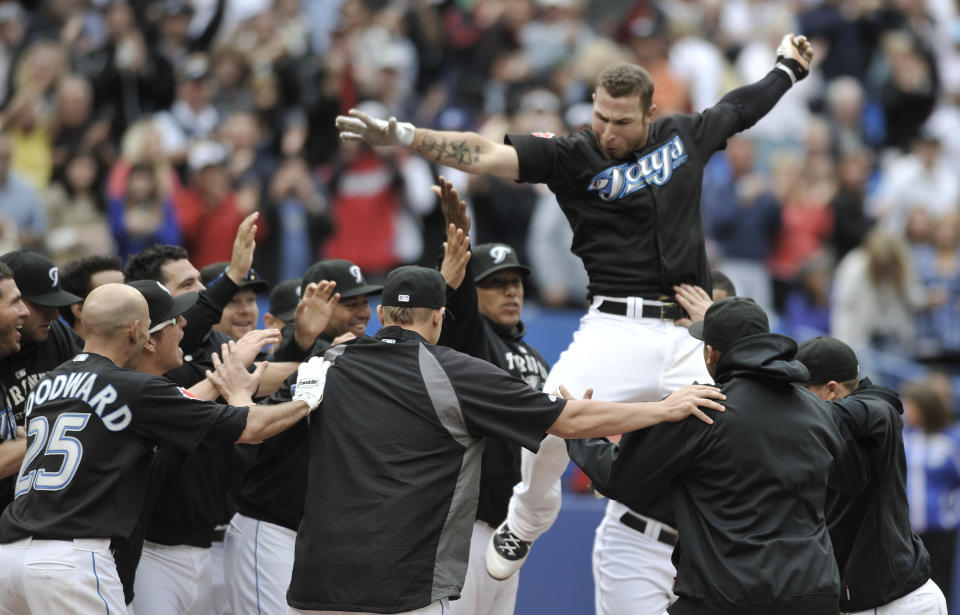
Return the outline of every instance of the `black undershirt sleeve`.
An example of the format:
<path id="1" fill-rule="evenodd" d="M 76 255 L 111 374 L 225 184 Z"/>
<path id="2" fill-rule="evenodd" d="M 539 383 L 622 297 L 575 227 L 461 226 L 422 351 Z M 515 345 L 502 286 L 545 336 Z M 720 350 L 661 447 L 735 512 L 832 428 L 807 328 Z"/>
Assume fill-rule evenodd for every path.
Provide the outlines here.
<path id="1" fill-rule="evenodd" d="M 778 69 L 773 69 L 763 78 L 755 83 L 737 88 L 727 93 L 719 102 L 732 104 L 739 111 L 740 123 L 735 132 L 743 131 L 752 126 L 770 111 L 791 86 L 792 84 L 788 76 Z"/>

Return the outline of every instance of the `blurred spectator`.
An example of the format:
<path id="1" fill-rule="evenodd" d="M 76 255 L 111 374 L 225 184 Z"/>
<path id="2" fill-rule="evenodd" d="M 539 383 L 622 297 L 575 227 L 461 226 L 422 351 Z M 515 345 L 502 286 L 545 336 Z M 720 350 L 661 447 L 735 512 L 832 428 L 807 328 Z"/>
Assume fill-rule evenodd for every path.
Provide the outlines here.
<path id="1" fill-rule="evenodd" d="M 930 554 L 932 567 L 931 578 L 943 591 L 949 604 L 952 584 L 958 524 L 960 524 L 960 509 L 957 505 L 957 499 L 960 494 L 960 445 L 946 433 L 953 421 L 947 401 L 930 382 L 914 382 L 907 385 L 903 391 L 904 417 L 904 446 L 907 462 L 907 489 L 911 522 Z"/>
<path id="2" fill-rule="evenodd" d="M 873 157 L 869 151 L 864 149 L 847 150 L 840 154 L 838 162 L 838 184 L 836 193 L 830 203 L 834 220 L 831 242 L 835 260 L 840 260 L 851 250 L 858 246 L 874 223 L 872 218 L 865 212 L 865 201 L 866 189 Z"/>
<path id="3" fill-rule="evenodd" d="M 211 103 L 210 63 L 204 54 L 194 54 L 186 59 L 178 71 L 177 97 L 169 111 L 163 111 L 155 116 L 156 125 L 162 139 L 164 150 L 170 162 L 177 166 L 186 162 L 186 158 L 193 145 L 210 138 L 222 119 L 220 115 Z"/>
<path id="4" fill-rule="evenodd" d="M 832 80 L 841 76 L 850 76 L 862 82 L 865 77 L 872 55 L 880 23 L 876 10 L 880 3 L 858 0 L 828 0 L 809 4 L 809 8 L 798 15 L 799 29 L 815 44 L 818 51 L 819 60 L 825 79 Z"/>
<path id="5" fill-rule="evenodd" d="M 832 293 L 834 303 L 831 315 L 831 335 L 859 347 L 871 347 L 909 355 L 913 345 L 914 315 L 926 305 L 925 293 L 915 273 L 908 245 L 902 236 L 875 228 L 867 236 L 862 246 L 850 252 L 839 264 L 835 274 Z"/>
<path id="6" fill-rule="evenodd" d="M 960 361 L 960 212 L 955 211 L 937 218 L 932 227 L 932 242 L 915 246 L 913 254 L 917 275 L 925 290 L 928 300 L 927 309 L 917 314 L 916 353 L 919 358 L 936 361 Z"/>
<path id="7" fill-rule="evenodd" d="M 51 127 L 53 148 L 53 172 L 55 176 L 61 174 L 71 152 L 83 149 L 96 155 L 100 166 L 113 164 L 116 153 L 109 140 L 110 132 L 110 122 L 106 119 L 96 119 L 92 116 L 93 92 L 91 84 L 80 75 L 66 75 L 59 81 L 56 93 L 56 104 Z"/>
<path id="8" fill-rule="evenodd" d="M 104 174 L 99 158 L 90 150 L 79 150 L 67 159 L 61 172 L 56 176 L 44 195 L 48 221 L 48 229 L 45 239 L 46 250 L 51 260 L 58 265 L 87 256 L 98 255 L 104 256 L 114 254 L 115 248 L 106 217 L 103 195 Z"/>
<path id="9" fill-rule="evenodd" d="M 708 39 L 702 29 L 703 23 L 692 20 L 692 16 L 677 16 L 671 16 L 669 24 L 670 33 L 673 40 L 669 52 L 670 63 L 676 75 L 689 84 L 692 111 L 698 112 L 711 107 L 729 89 L 726 82 L 730 77 L 730 67 L 720 48 L 712 41 Z"/>
<path id="10" fill-rule="evenodd" d="M 830 294 L 834 262 L 825 254 L 820 254 L 804 264 L 798 273 L 794 286 L 787 296 L 783 317 L 782 328 L 784 333 L 798 340 L 829 335 L 830 327 L 831 298 Z"/>
<path id="11" fill-rule="evenodd" d="M 9 251 L 18 247 L 35 250 L 41 247 L 47 227 L 45 210 L 36 191 L 31 184 L 17 176 L 11 169 L 12 144 L 10 138 L 4 133 L 0 132 L 0 245 L 7 247 Z"/>
<path id="12" fill-rule="evenodd" d="M 189 186 L 173 194 L 175 210 L 181 229 L 182 244 L 191 256 L 191 263 L 201 268 L 214 262 L 230 260 L 237 228 L 246 216 L 257 209 L 259 194 L 247 187 L 239 191 L 232 190 L 226 166 L 228 154 L 223 144 L 211 141 L 199 141 L 191 147 L 188 159 Z M 260 223 L 255 239 L 263 240 L 267 231 L 265 223 Z"/>
<path id="13" fill-rule="evenodd" d="M 117 253 L 124 261 L 131 256 L 155 244 L 180 244 L 181 237 L 170 194 L 162 189 L 158 175 L 154 167 L 146 163 L 137 163 L 130 168 L 125 184 L 125 194 L 121 196 L 113 196 L 109 198 L 107 207 L 112 235 L 117 245 Z"/>
<path id="14" fill-rule="evenodd" d="M 221 116 L 225 116 L 234 111 L 249 111 L 253 106 L 251 94 L 247 84 L 250 68 L 246 58 L 242 51 L 231 45 L 224 45 L 214 52 L 212 59 L 212 71 L 215 84 L 214 93 L 211 100 L 213 106 Z"/>
<path id="15" fill-rule="evenodd" d="M 539 299 L 543 304 L 553 307 L 583 307 L 587 297 L 587 287 L 589 280 L 581 259 L 570 251 L 573 238 L 573 232 L 554 195 L 546 189 L 539 189 L 529 225 L 529 235 L 525 245 L 532 271 L 531 276 L 539 293 Z"/>
<path id="16" fill-rule="evenodd" d="M 864 119 L 865 109 L 864 88 L 854 77 L 838 77 L 827 85 L 825 100 L 828 120 L 830 124 L 832 136 L 832 153 L 836 158 L 849 152 L 861 150 L 868 146 L 873 147 L 878 146 L 880 142 L 876 135 L 868 134 Z"/>
<path id="17" fill-rule="evenodd" d="M 774 312 L 771 276 L 767 268 L 767 260 L 771 255 L 782 223 L 780 204 L 773 192 L 768 178 L 755 171 L 754 144 L 749 137 L 739 136 L 728 140 L 726 150 L 711 160 L 712 171 L 706 173 L 701 199 L 703 215 L 708 229 L 707 236 L 714 240 L 720 251 L 719 262 L 715 263 L 731 279 L 742 296 L 751 297 L 768 313 Z"/>
<path id="18" fill-rule="evenodd" d="M 931 114 L 936 101 L 937 87 L 936 71 L 931 59 L 920 50 L 914 38 L 903 32 L 889 32 L 883 36 L 879 50 L 882 54 L 874 78 L 877 84 L 885 117 L 885 145 L 905 150 L 912 144 L 924 123 Z"/>
<path id="19" fill-rule="evenodd" d="M 159 0 L 147 6 L 148 13 L 140 18 L 140 25 L 145 28 L 145 33 L 160 57 L 174 66 L 179 66 L 186 62 L 191 53 L 208 50 L 216 36 L 223 19 L 226 0 L 215 0 L 212 15 L 201 33 L 195 36 L 191 32 L 191 21 L 194 15 L 194 10 L 190 0 Z"/>
<path id="20" fill-rule="evenodd" d="M 236 111 L 227 116 L 219 132 L 221 142 L 228 147 L 230 157 L 227 167 L 231 182 L 234 187 L 253 185 L 259 193 L 263 192 L 269 183 L 277 165 L 276 158 L 270 150 L 268 142 L 263 138 L 261 128 L 255 116 L 248 111 Z"/>
<path id="21" fill-rule="evenodd" d="M 524 56 L 536 75 L 543 75 L 558 66 L 568 63 L 575 52 L 593 39 L 594 35 L 589 25 L 583 20 L 583 0 L 534 0 L 539 13 L 537 17 L 526 22 L 519 30 L 519 40 Z"/>
<path id="22" fill-rule="evenodd" d="M 915 208 L 921 208 L 927 211 L 928 215 L 935 218 L 955 210 L 960 199 L 960 182 L 956 170 L 956 161 L 947 160 L 943 155 L 938 137 L 922 131 L 915 140 L 910 153 L 893 158 L 885 167 L 875 195 L 869 204 L 871 213 L 886 227 L 892 229 L 903 229 L 908 211 Z"/>
<path id="23" fill-rule="evenodd" d="M 270 182 L 268 196 L 263 212 L 265 221 L 270 231 L 256 253 L 258 269 L 265 272 L 273 279 L 283 279 L 301 276 L 311 264 L 317 260 L 325 239 L 332 231 L 327 200 L 320 192 L 303 158 L 289 158 L 278 167 Z"/>
<path id="24" fill-rule="evenodd" d="M 9 1 L 0 5 L 0 101 L 6 102 L 10 93 L 10 85 L 12 73 L 12 69 L 24 43 L 26 30 L 26 17 L 23 10 L 17 2 Z"/>
<path id="25" fill-rule="evenodd" d="M 302 109 L 295 107 L 288 107 L 283 99 L 277 74 L 268 68 L 262 68 L 253 72 L 249 82 L 253 105 L 253 110 L 264 133 L 264 137 L 269 144 L 270 151 L 279 156 L 299 155 L 305 145 L 307 134 L 306 117 Z"/>
<path id="26" fill-rule="evenodd" d="M 645 68 L 650 74 L 656 86 L 653 95 L 653 103 L 657 108 L 657 116 L 663 116 L 679 113 L 689 113 L 693 110 L 690 92 L 690 86 L 671 65 L 669 55 L 669 40 L 667 36 L 665 23 L 650 19 L 638 18 L 630 23 L 630 37 L 627 42 L 635 55 L 635 62 Z"/>

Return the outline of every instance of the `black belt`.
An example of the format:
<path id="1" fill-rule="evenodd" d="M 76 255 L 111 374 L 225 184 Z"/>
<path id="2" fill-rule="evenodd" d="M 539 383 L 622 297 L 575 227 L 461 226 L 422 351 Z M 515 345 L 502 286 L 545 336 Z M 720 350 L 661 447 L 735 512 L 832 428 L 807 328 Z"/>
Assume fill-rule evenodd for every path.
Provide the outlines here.
<path id="1" fill-rule="evenodd" d="M 678 303 L 672 302 L 666 302 L 659 304 L 649 304 L 643 301 L 641 313 L 641 317 L 646 318 L 654 318 L 664 320 L 675 320 L 688 317 L 687 313 Z M 596 307 L 599 311 L 610 314 L 622 316 L 627 316 L 628 303 L 623 302 L 604 300 Z"/>
<path id="2" fill-rule="evenodd" d="M 620 517 L 620 522 L 644 535 L 648 524 L 646 520 L 628 511 Z M 676 545 L 678 541 L 678 534 L 669 530 L 661 528 L 656 536 L 652 538 L 662 543 L 672 547 Z"/>

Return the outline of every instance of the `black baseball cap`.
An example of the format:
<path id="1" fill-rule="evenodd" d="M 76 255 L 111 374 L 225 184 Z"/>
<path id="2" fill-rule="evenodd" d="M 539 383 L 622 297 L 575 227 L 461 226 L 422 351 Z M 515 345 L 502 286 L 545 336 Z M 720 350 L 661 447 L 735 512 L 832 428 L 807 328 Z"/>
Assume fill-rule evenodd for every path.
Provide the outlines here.
<path id="1" fill-rule="evenodd" d="M 752 299 L 745 297 L 726 297 L 715 302 L 707 309 L 704 320 L 692 324 L 689 328 L 690 335 L 703 341 L 718 351 L 724 351 L 730 344 L 750 335 L 770 332 L 768 317 L 762 308 Z"/>
<path id="2" fill-rule="evenodd" d="M 256 295 L 270 290 L 270 282 L 259 276 L 259 274 L 251 267 L 245 276 L 238 285 L 238 290 L 251 288 Z M 201 282 L 204 286 L 208 286 L 221 275 L 225 275 L 229 266 L 229 262 L 219 262 L 205 266 L 200 273 L 200 278 Z"/>
<path id="3" fill-rule="evenodd" d="M 505 269 L 517 269 L 525 276 L 530 274 L 530 268 L 520 264 L 515 250 L 506 244 L 498 243 L 477 244 L 472 250 L 472 259 L 474 274 L 474 280 L 479 281 L 492 274 Z"/>
<path id="4" fill-rule="evenodd" d="M 14 273 L 14 279 L 24 299 L 45 307 L 60 307 L 82 302 L 83 298 L 63 290 L 60 285 L 59 278 L 59 268 L 51 261 L 39 253 L 26 250 L 15 250 L 0 256 L 0 260 L 9 266 Z"/>
<path id="5" fill-rule="evenodd" d="M 269 296 L 269 312 L 277 319 L 287 322 L 293 320 L 297 306 L 300 300 L 301 290 L 301 278 L 296 278 L 283 281 L 274 286 Z"/>
<path id="6" fill-rule="evenodd" d="M 168 324 L 173 324 L 167 322 L 179 316 L 196 303 L 199 295 L 195 292 L 187 292 L 173 297 L 168 289 L 158 281 L 152 280 L 137 280 L 127 284 L 139 290 L 147 301 L 151 323 L 150 334 L 158 331 Z"/>
<path id="7" fill-rule="evenodd" d="M 422 307 L 436 309 L 446 306 L 446 281 L 440 272 L 436 270 L 418 266 L 401 266 L 388 273 L 383 289 L 382 305 L 398 307 Z"/>
<path id="8" fill-rule="evenodd" d="M 799 344 L 796 359 L 806 366 L 810 374 L 809 380 L 803 384 L 823 384 L 830 381 L 845 382 L 857 378 L 859 374 L 859 361 L 853 349 L 841 340 L 831 337 L 821 336 L 806 340 Z"/>
<path id="9" fill-rule="evenodd" d="M 342 300 L 362 295 L 379 295 L 383 290 L 383 286 L 367 284 L 359 266 L 349 261 L 341 259 L 331 259 L 318 262 L 308 268 L 303 277 L 301 284 L 301 295 L 308 284 L 324 280 L 336 282 L 334 292 L 339 293 Z"/>

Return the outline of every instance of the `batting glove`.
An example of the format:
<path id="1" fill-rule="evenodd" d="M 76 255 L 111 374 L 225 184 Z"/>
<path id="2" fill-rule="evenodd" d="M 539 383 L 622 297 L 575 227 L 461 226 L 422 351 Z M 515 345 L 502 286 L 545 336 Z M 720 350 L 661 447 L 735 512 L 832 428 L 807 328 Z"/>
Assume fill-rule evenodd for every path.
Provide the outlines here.
<path id="1" fill-rule="evenodd" d="M 791 33 L 784 36 L 777 50 L 776 68 L 785 72 L 794 84 L 808 75 L 810 63 L 813 57 L 813 49 L 805 36 L 796 36 Z"/>
<path id="2" fill-rule="evenodd" d="M 415 126 L 408 122 L 398 122 L 395 117 L 391 117 L 387 120 L 378 119 L 356 109 L 349 109 L 349 116 L 337 115 L 336 120 L 336 126 L 340 133 L 340 139 L 346 141 L 363 141 L 374 146 L 390 146 L 401 145 L 408 148 L 414 139 Z"/>
<path id="3" fill-rule="evenodd" d="M 333 363 L 316 356 L 299 365 L 297 379 L 292 400 L 297 401 L 304 401 L 308 405 L 311 412 L 317 408 L 322 400 L 327 370 Z"/>

